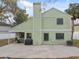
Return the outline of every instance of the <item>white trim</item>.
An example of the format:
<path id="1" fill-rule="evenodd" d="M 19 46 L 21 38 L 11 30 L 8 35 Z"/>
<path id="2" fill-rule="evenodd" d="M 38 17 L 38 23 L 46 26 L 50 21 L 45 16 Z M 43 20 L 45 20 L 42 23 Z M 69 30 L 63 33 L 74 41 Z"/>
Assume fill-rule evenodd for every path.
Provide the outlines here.
<path id="1" fill-rule="evenodd" d="M 41 31 L 71 31 L 71 29 L 44 29 Z"/>
<path id="2" fill-rule="evenodd" d="M 10 42 L 8 38 L 8 40 L 8 45 Z"/>
<path id="3" fill-rule="evenodd" d="M 26 32 L 24 32 L 24 40 L 26 40 Z"/>
<path id="4" fill-rule="evenodd" d="M 32 33 L 33 31 L 32 38 L 34 41 L 34 16 L 33 18 L 33 26 Z M 33 41 L 33 43 L 34 43 L 34 42 Z"/>
<path id="5" fill-rule="evenodd" d="M 41 31 L 39 32 L 46 31 L 64 31 L 69 32 L 73 30 L 70 29 L 43 29 L 39 30 L 33 30 L 36 31 Z M 27 31 L 28 31 L 28 30 L 27 29 Z M 29 31 L 30 31 L 30 30 L 29 29 Z"/>
<path id="6" fill-rule="evenodd" d="M 21 32 L 29 32 L 27 31 L 35 33 L 33 32 L 37 31 L 66 31 L 67 32 L 72 30 L 70 29 L 45 29 L 35 30 L 34 27 L 33 25 L 33 30 L 29 30 L 23 31 Z M 13 31 L 16 32 L 20 32 L 18 31 Z"/>

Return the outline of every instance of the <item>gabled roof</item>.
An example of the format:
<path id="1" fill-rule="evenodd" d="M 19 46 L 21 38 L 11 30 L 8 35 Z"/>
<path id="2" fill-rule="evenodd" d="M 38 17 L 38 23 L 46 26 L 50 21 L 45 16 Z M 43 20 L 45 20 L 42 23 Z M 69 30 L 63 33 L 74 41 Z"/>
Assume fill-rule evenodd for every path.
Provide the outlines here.
<path id="1" fill-rule="evenodd" d="M 30 17 L 28 20 L 18 25 L 17 25 L 10 30 L 13 32 L 21 32 L 32 31 L 33 29 L 33 17 Z M 67 15 L 67 17 L 72 17 L 66 13 L 62 12 L 61 11 L 54 8 L 52 8 L 42 13 L 42 15 L 46 15 L 45 14 L 50 12 L 51 10 L 58 11 L 58 13 L 65 15 Z M 63 16 L 62 15 L 62 17 L 63 17 Z"/>
<path id="2" fill-rule="evenodd" d="M 43 12 L 42 14 L 44 15 L 44 14 L 49 12 L 50 11 L 55 10 L 53 11 L 57 11 L 70 17 L 72 17 L 72 16 L 66 13 L 59 10 L 55 8 L 52 8 L 48 10 Z"/>
<path id="3" fill-rule="evenodd" d="M 32 18 L 28 18 L 30 19 L 26 21 L 18 25 L 17 25 L 11 29 L 11 32 L 21 32 L 32 31 L 32 27 L 33 23 L 32 25 L 33 22 Z M 30 29 L 31 29 L 31 30 L 30 31 Z"/>

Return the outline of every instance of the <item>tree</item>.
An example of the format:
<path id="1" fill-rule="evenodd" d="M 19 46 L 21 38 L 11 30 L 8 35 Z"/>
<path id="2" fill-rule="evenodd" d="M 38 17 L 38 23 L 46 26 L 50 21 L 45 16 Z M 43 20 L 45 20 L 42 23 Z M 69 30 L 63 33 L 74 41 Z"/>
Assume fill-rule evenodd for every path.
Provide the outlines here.
<path id="1" fill-rule="evenodd" d="M 10 13 L 12 13 L 14 15 L 19 11 L 19 7 L 18 9 L 16 2 L 18 1 L 16 0 L 0 0 L 0 18 L 1 22 L 5 20 L 6 18 L 9 22 L 11 21 L 7 18 L 11 17 L 6 15 L 5 17 L 5 14 Z"/>
<path id="2" fill-rule="evenodd" d="M 17 5 L 16 4 L 17 0 L 0 0 L 1 4 L 0 5 L 0 13 L 8 11 L 14 13 L 15 13 L 17 9 Z"/>
<path id="3" fill-rule="evenodd" d="M 23 22 L 27 20 L 28 16 L 26 13 L 25 15 L 23 11 L 21 11 L 17 13 L 16 16 L 14 20 L 16 21 L 16 24 L 15 25 L 21 24 Z"/>
<path id="4" fill-rule="evenodd" d="M 73 3 L 75 4 L 70 4 L 68 9 L 65 10 L 67 13 L 71 15 L 75 18 L 79 18 L 79 3 Z"/>
<path id="5" fill-rule="evenodd" d="M 79 19 L 79 3 L 72 3 L 74 4 L 70 4 L 68 9 L 64 10 L 67 11 L 65 12 L 71 15 L 72 16 L 71 21 L 72 19 L 72 35 L 71 38 L 73 43 L 73 38 L 74 26 L 74 19 L 75 21 L 78 17 Z"/>

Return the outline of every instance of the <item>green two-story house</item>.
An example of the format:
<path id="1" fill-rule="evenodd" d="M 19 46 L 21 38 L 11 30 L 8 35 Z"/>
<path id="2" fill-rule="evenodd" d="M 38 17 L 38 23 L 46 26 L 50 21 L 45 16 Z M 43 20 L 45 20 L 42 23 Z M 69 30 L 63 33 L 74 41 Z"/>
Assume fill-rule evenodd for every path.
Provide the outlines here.
<path id="1" fill-rule="evenodd" d="M 14 32 L 18 33 L 17 34 L 18 39 L 19 38 L 23 38 L 24 40 L 28 38 L 29 37 L 31 37 L 33 40 L 33 45 L 49 44 L 66 44 L 67 39 L 68 40 L 71 40 L 71 24 L 72 26 L 71 21 L 71 16 L 54 8 L 52 8 L 42 13 L 41 10 L 41 3 L 33 3 L 33 17 L 31 17 L 26 21 L 22 23 L 21 24 L 14 27 L 13 27 L 11 31 Z M 21 34 L 18 34 L 19 33 Z"/>

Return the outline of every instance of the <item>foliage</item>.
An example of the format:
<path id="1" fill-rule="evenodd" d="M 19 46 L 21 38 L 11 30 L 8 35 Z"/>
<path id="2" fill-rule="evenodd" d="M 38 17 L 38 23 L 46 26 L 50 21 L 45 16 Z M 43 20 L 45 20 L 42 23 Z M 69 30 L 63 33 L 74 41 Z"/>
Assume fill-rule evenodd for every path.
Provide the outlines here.
<path id="1" fill-rule="evenodd" d="M 78 39 L 73 41 L 74 45 L 79 47 L 79 40 Z"/>
<path id="2" fill-rule="evenodd" d="M 71 17 L 72 23 L 72 32 L 71 39 L 73 42 L 73 37 L 74 27 L 74 19 L 75 21 L 78 17 L 79 19 L 79 3 L 73 3 L 71 4 L 70 4 L 68 9 L 64 10 L 69 14 L 72 15 L 72 19 Z M 75 43 L 73 43 L 73 44 L 74 44 Z"/>
<path id="3" fill-rule="evenodd" d="M 73 3 L 71 4 L 70 4 L 68 9 L 65 10 L 67 13 L 71 15 L 75 18 L 79 18 L 79 3 Z"/>
<path id="4" fill-rule="evenodd" d="M 16 4 L 17 0 L 0 0 L 1 4 L 0 2 L 0 13 L 8 11 L 13 13 L 17 11 L 15 10 L 17 6 Z"/>
<path id="5" fill-rule="evenodd" d="M 26 14 L 25 15 L 23 11 L 21 11 L 17 13 L 15 19 L 14 20 L 16 21 L 16 25 L 17 25 L 25 21 L 26 21 L 28 16 Z"/>
<path id="6" fill-rule="evenodd" d="M 10 21 L 14 19 L 9 20 L 11 19 L 10 18 L 15 16 L 19 10 L 19 7 L 18 9 L 16 2 L 17 4 L 17 0 L 0 0 L 0 22 L 1 22 L 5 21 L 7 21 L 11 24 L 14 22 Z M 6 20 L 6 19 L 7 19 L 8 20 Z M 6 23 L 7 22 L 5 22 L 5 23 Z"/>

